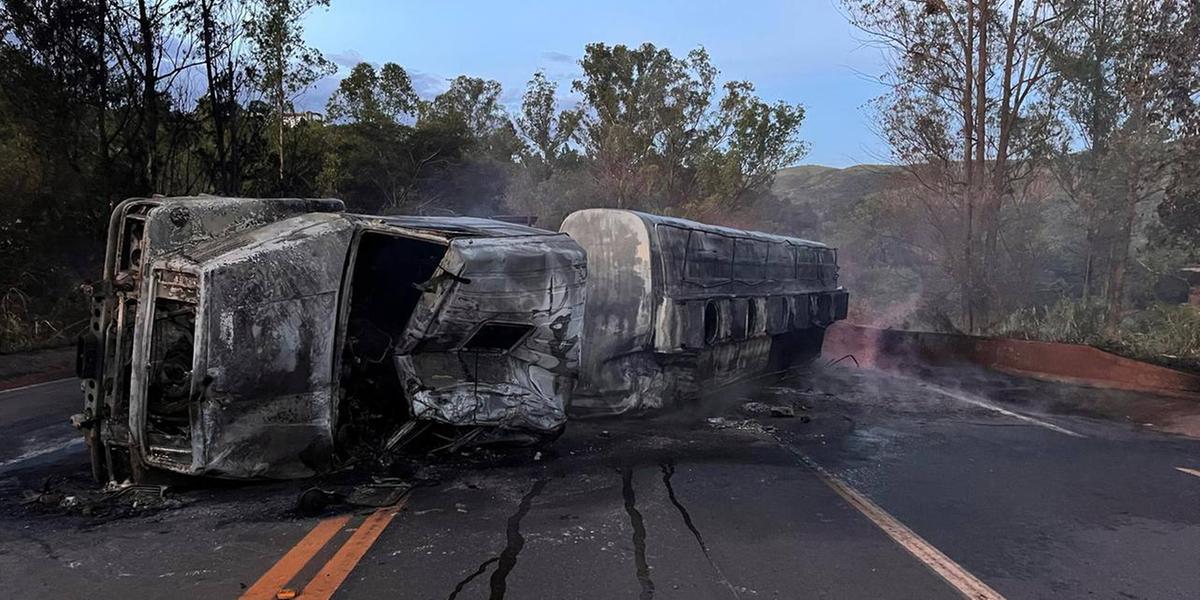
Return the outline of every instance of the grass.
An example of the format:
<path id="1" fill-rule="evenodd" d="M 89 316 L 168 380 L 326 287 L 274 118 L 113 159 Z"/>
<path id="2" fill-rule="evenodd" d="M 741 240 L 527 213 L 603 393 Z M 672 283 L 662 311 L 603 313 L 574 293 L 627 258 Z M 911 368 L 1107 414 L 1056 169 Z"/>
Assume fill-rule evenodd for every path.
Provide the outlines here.
<path id="1" fill-rule="evenodd" d="M 1187 371 L 1200 372 L 1200 307 L 1187 305 L 1156 304 L 1129 314 L 1123 318 L 1116 332 L 1111 334 L 1105 331 L 1105 312 L 1103 306 L 1064 299 L 1051 306 L 1022 309 L 1009 316 L 994 332 L 998 335 L 1013 338 L 1092 345 L 1120 355 Z"/>

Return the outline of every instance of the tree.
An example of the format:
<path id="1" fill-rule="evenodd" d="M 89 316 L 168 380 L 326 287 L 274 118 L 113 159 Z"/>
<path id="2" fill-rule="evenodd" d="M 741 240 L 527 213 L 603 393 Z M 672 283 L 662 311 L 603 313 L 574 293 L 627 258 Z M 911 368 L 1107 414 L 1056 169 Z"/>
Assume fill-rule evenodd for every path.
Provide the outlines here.
<path id="1" fill-rule="evenodd" d="M 211 142 L 211 149 L 205 144 L 197 149 L 207 166 L 210 189 L 222 193 L 239 194 L 243 184 L 243 166 L 244 144 L 248 141 L 244 112 L 239 101 L 243 99 L 248 84 L 245 70 L 243 46 L 248 9 L 246 4 L 229 0 L 193 0 L 180 5 L 178 9 L 186 12 L 187 27 L 199 41 L 205 88 L 205 95 L 198 101 L 197 111 L 201 125 Z"/>
<path id="2" fill-rule="evenodd" d="M 473 149 L 477 155 L 495 160 L 510 161 L 517 155 L 521 145 L 514 126 L 500 101 L 502 88 L 499 82 L 461 75 L 452 80 L 448 90 L 437 96 L 426 107 L 421 119 L 424 126 L 444 130 L 474 140 Z"/>
<path id="3" fill-rule="evenodd" d="M 582 115 L 579 110 L 559 110 L 556 96 L 558 88 L 557 83 L 549 80 L 542 71 L 537 71 L 528 83 L 522 101 L 521 112 L 516 121 L 518 132 L 527 145 L 525 160 L 536 164 L 537 177 L 544 180 L 551 176 L 555 165 L 559 163 L 570 149 L 569 143 L 575 135 Z"/>
<path id="4" fill-rule="evenodd" d="M 330 121 L 357 123 L 398 123 L 419 113 L 421 102 L 412 87 L 411 79 L 405 70 L 395 63 L 385 63 L 378 73 L 370 63 L 362 62 L 355 66 L 339 84 L 337 91 L 330 97 L 327 107 L 327 116 Z"/>
<path id="5" fill-rule="evenodd" d="M 247 23 L 247 30 L 256 64 L 252 72 L 253 79 L 275 110 L 278 177 L 281 187 L 284 180 L 284 156 L 285 112 L 297 96 L 321 78 L 335 72 L 334 65 L 317 50 L 306 45 L 303 39 L 303 17 L 315 7 L 328 7 L 329 0 L 260 0 Z"/>
<path id="6" fill-rule="evenodd" d="M 1158 213 L 1168 233 L 1192 246 L 1200 237 L 1200 169 L 1195 168 L 1200 162 L 1200 100 L 1196 97 L 1200 86 L 1200 8 L 1193 2 L 1178 0 L 1164 2 L 1163 7 L 1166 35 L 1160 35 L 1154 42 L 1154 48 L 1162 58 L 1163 67 L 1159 80 L 1159 90 L 1163 97 L 1163 110 L 1155 115 L 1156 119 L 1171 131 L 1174 142 L 1171 147 L 1173 162 L 1163 202 L 1159 206 Z"/>
<path id="7" fill-rule="evenodd" d="M 728 212 L 736 208 L 748 194 L 755 190 L 766 190 L 779 170 L 800 160 L 807 153 L 806 145 L 798 139 L 797 132 L 806 115 L 803 107 L 780 101 L 772 105 L 753 96 L 754 88 L 748 81 L 727 82 L 711 138 L 713 142 L 701 169 L 707 195 L 702 199 L 703 205 L 692 207 L 692 213 Z"/>
<path id="8" fill-rule="evenodd" d="M 1164 93 L 1165 47 L 1185 41 L 1178 27 L 1172 23 L 1172 2 L 1141 0 L 1117 2 L 1110 0 L 1080 0 L 1064 3 L 1065 25 L 1060 35 L 1047 41 L 1056 73 L 1052 88 L 1073 135 L 1060 146 L 1058 163 L 1066 165 L 1065 187 L 1083 210 L 1086 230 L 1085 251 L 1084 299 L 1090 298 L 1098 266 L 1102 266 L 1106 334 L 1114 336 L 1124 312 L 1127 274 L 1140 205 L 1161 195 L 1172 156 L 1169 128 L 1159 115 L 1169 112 L 1168 93 Z"/>
<path id="9" fill-rule="evenodd" d="M 959 283 L 962 324 L 970 331 L 982 330 L 998 312 L 996 303 L 1006 298 L 1001 292 L 1026 275 L 1013 270 L 1012 248 L 1021 246 L 1021 237 L 1005 236 L 1003 215 L 1005 208 L 1022 202 L 1021 196 L 1036 177 L 1052 122 L 1036 92 L 1051 72 L 1039 40 L 1055 37 L 1063 21 L 1050 2 L 1039 0 L 927 0 L 921 4 L 905 0 L 845 0 L 853 23 L 869 34 L 883 48 L 890 62 L 883 80 L 891 90 L 877 102 L 882 129 L 897 162 L 906 165 L 910 177 L 920 185 L 928 220 L 941 240 L 940 259 L 946 272 Z"/>
<path id="10" fill-rule="evenodd" d="M 774 170 L 801 158 L 805 148 L 796 136 L 804 115 L 802 107 L 779 103 L 770 106 L 753 96 L 753 87 L 744 81 L 727 84 L 724 99 L 714 107 L 717 71 L 702 48 L 694 49 L 683 59 L 648 43 L 636 48 L 589 43 L 581 64 L 583 75 L 573 82 L 573 89 L 583 96 L 578 140 L 599 188 L 612 195 L 599 201 L 612 206 L 688 213 L 698 215 L 737 208 L 746 199 L 769 186 Z"/>
<path id="11" fill-rule="evenodd" d="M 436 152 L 429 156 L 423 155 L 414 128 L 404 122 L 420 113 L 422 104 L 412 87 L 410 78 L 403 68 L 393 63 L 386 63 L 378 72 L 371 64 L 363 62 L 355 66 L 329 99 L 326 111 L 331 122 L 338 124 L 334 133 L 335 149 L 327 164 L 327 175 L 337 190 L 356 206 L 389 212 L 398 210 L 406 205 L 413 190 L 414 182 L 425 168 L 438 158 Z"/>

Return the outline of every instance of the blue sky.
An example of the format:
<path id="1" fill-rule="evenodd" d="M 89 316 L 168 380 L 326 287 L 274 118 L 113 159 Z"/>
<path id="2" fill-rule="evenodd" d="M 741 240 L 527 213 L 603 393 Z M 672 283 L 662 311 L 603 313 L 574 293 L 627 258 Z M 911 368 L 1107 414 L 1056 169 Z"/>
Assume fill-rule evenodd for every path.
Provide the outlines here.
<path id="1" fill-rule="evenodd" d="M 448 80 L 461 73 L 501 81 L 507 105 L 517 106 L 526 81 L 539 68 L 558 81 L 565 102 L 569 102 L 569 82 L 579 71 L 577 62 L 588 42 L 635 45 L 648 41 L 680 55 L 697 46 L 705 46 L 723 79 L 745 79 L 754 83 L 763 99 L 800 102 L 808 112 L 801 132 L 811 149 L 803 163 L 842 167 L 862 163 L 886 161 L 887 150 L 874 131 L 865 104 L 882 91 L 873 79 L 882 69 L 882 59 L 846 21 L 835 0 L 757 1 L 599 1 L 585 2 L 444 0 L 440 2 L 333 0 L 330 9 L 314 11 L 306 21 L 306 40 L 340 65 L 341 76 L 356 62 L 396 62 L 409 71 L 419 92 L 428 97 L 445 88 Z M 336 86 L 336 77 L 319 83 L 298 105 L 323 111 L 324 101 Z"/>

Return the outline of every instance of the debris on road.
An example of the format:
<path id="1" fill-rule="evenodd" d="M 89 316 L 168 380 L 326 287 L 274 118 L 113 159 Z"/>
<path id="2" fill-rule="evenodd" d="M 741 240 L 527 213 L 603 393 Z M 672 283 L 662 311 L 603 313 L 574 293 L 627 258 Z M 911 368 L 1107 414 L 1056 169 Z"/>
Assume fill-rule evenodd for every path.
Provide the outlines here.
<path id="1" fill-rule="evenodd" d="M 790 406 L 771 406 L 769 412 L 772 417 L 790 418 L 795 417 L 795 410 Z"/>

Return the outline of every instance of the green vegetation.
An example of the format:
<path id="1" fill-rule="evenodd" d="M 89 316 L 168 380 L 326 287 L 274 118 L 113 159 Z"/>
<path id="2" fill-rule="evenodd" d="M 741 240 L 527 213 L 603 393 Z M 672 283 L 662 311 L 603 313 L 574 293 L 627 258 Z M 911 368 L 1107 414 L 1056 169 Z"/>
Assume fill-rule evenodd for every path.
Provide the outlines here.
<path id="1" fill-rule="evenodd" d="M 996 335 L 1024 339 L 1076 343 L 1095 346 L 1120 354 L 1172 367 L 1194 370 L 1200 369 L 1200 306 L 1155 304 L 1126 316 L 1114 335 L 1107 332 L 1105 308 L 1101 305 L 1064 299 L 1051 306 L 1020 309 L 1012 314 L 996 328 Z"/>
<path id="2" fill-rule="evenodd" d="M 120 201 L 130 196 L 211 194 L 342 198 L 353 211 L 447 215 L 532 214 L 551 229 L 570 211 L 589 206 L 617 206 L 721 220 L 754 204 L 768 190 L 776 170 L 799 161 L 806 149 L 797 136 L 805 115 L 800 105 L 760 101 L 750 81 L 717 82 L 718 72 L 702 47 L 679 56 L 649 43 L 636 47 L 598 43 L 585 47 L 580 76 L 569 85 L 583 100 L 569 109 L 558 105 L 558 84 L 534 72 L 518 109 L 504 107 L 498 82 L 460 75 L 436 98 L 419 98 L 405 69 L 396 63 L 355 65 L 329 100 L 325 117 L 294 113 L 294 101 L 334 67 L 306 42 L 301 26 L 307 13 L 327 8 L 329 0 L 0 0 L 0 235 L 0 352 L 71 340 L 85 315 L 80 283 L 98 274 L 108 213 Z"/>
<path id="3" fill-rule="evenodd" d="M 1081 299 L 1085 265 L 1077 250 L 1084 237 L 1079 210 L 1047 175 L 1046 195 L 1024 207 L 1027 241 L 1037 250 L 1037 260 L 1027 263 L 1028 277 L 1011 290 L 1017 308 L 1000 316 L 997 322 L 979 330 L 981 334 L 1094 345 L 1120 354 L 1180 368 L 1200 371 L 1200 351 L 1194 342 L 1200 334 L 1200 308 L 1185 306 L 1187 285 L 1177 270 L 1200 262 L 1200 249 L 1188 239 L 1164 233 L 1154 198 L 1139 213 L 1135 237 L 1132 242 L 1128 289 L 1122 317 L 1114 331 L 1107 328 L 1107 307 L 1102 295 L 1086 302 Z M 838 245 L 843 282 L 853 293 L 851 320 L 868 325 L 943 332 L 961 332 L 954 284 L 942 267 L 937 254 L 921 246 L 912 234 L 923 226 L 924 216 L 917 206 L 904 199 L 906 172 L 898 166 L 865 165 L 846 169 L 812 166 L 783 169 L 776 178 L 771 198 L 777 215 L 786 215 L 787 232 Z"/>
<path id="4" fill-rule="evenodd" d="M 459 75 L 440 95 L 420 98 L 403 64 L 358 64 L 342 79 L 320 119 L 294 112 L 294 101 L 333 67 L 303 39 L 303 15 L 329 6 L 327 0 L 0 0 L 0 339 L 0 352 L 70 339 L 84 309 L 79 283 L 97 274 L 108 212 L 125 197 L 152 195 L 334 196 L 358 212 L 458 215 L 530 214 L 552 229 L 573 209 L 598 206 L 631 208 L 814 238 L 839 247 L 845 285 L 853 290 L 852 320 L 884 326 L 1081 342 L 1197 369 L 1195 310 L 1179 306 L 1187 292 L 1179 270 L 1200 262 L 1200 10 L 1184 0 L 935 0 L 844 0 L 849 17 L 890 54 L 886 92 L 872 107 L 892 154 L 888 164 L 841 169 L 797 165 L 807 150 L 799 136 L 806 114 L 801 105 L 760 100 L 749 81 L 724 82 L 703 47 L 681 56 L 648 43 L 637 47 L 599 43 L 586 45 L 570 90 L 580 101 L 563 107 L 559 83 L 533 72 L 518 106 L 505 106 L 499 82 Z"/>
<path id="5" fill-rule="evenodd" d="M 849 16 L 891 59 L 881 78 L 888 90 L 872 104 L 895 167 L 877 170 L 886 181 L 871 180 L 859 198 L 823 212 L 821 225 L 845 251 L 851 286 L 859 271 L 870 318 L 882 324 L 986 334 L 1016 333 L 1047 339 L 1093 343 L 1143 357 L 1189 355 L 1187 309 L 1179 309 L 1179 269 L 1199 262 L 1200 195 L 1200 9 L 1183 0 L 941 0 L 915 3 L 899 0 L 843 0 Z M 824 181 L 820 189 L 839 190 L 841 183 Z M 846 179 L 863 184 L 869 180 L 847 174 Z"/>

